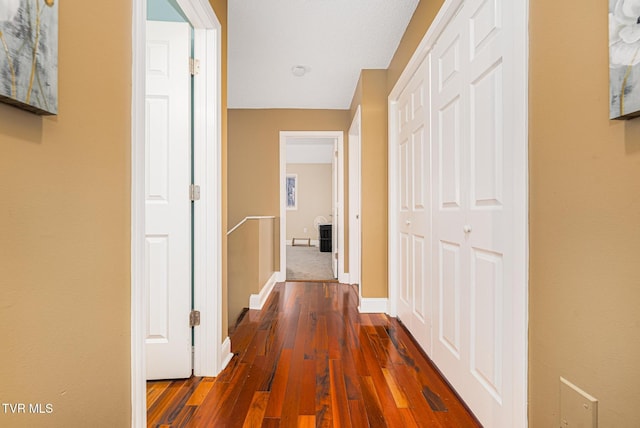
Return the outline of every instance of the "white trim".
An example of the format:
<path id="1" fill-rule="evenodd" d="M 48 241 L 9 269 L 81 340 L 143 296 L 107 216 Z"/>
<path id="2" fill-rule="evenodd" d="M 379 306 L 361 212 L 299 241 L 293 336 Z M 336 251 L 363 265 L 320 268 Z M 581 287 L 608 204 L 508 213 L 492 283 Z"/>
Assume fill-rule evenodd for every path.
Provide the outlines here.
<path id="1" fill-rule="evenodd" d="M 134 1 L 132 15 L 132 81 L 131 172 L 131 360 L 131 427 L 142 428 L 146 426 L 147 417 L 146 406 L 146 367 L 144 343 L 146 312 L 144 285 L 145 243 L 144 235 L 145 225 L 145 206 L 144 202 L 145 188 L 144 176 L 145 162 L 145 106 L 144 102 L 146 90 L 145 79 L 146 29 L 146 1 Z"/>
<path id="2" fill-rule="evenodd" d="M 349 202 L 349 217 L 348 221 L 349 225 L 349 278 L 352 282 L 360 284 L 361 280 L 361 269 L 362 265 L 361 252 L 361 224 L 362 219 L 361 198 L 361 152 L 362 143 L 361 120 L 361 105 L 358 105 L 352 122 L 349 131 L 348 151 L 349 155 Z M 361 291 L 363 287 L 359 287 L 360 298 L 362 298 Z M 358 219 L 355 218 L 355 214 L 359 215 Z"/>
<path id="3" fill-rule="evenodd" d="M 338 263 L 338 268 L 337 277 L 340 282 L 340 277 L 345 277 L 345 226 L 347 223 L 344 213 L 345 200 L 344 189 L 345 184 L 344 181 L 344 143 L 343 139 L 337 139 L 337 146 L 338 155 L 337 166 L 337 195 L 333 195 L 337 202 L 338 228 L 337 239 Z"/>
<path id="4" fill-rule="evenodd" d="M 261 310 L 263 306 L 277 281 L 278 272 L 274 272 L 272 275 L 262 287 L 259 294 L 251 294 L 249 302 L 249 309 Z"/>
<path id="5" fill-rule="evenodd" d="M 286 217 L 287 213 L 286 202 L 285 179 L 286 175 L 286 146 L 288 138 L 336 138 L 338 141 L 338 154 L 339 158 L 343 156 L 342 150 L 344 142 L 344 131 L 280 131 L 279 136 L 280 147 L 279 156 L 279 168 L 280 172 L 279 177 L 280 211 L 280 246 L 280 272 L 278 272 L 278 281 L 282 282 L 286 280 L 286 247 L 287 243 L 286 232 Z M 344 220 L 340 217 L 338 226 L 339 230 L 344 228 Z M 343 248 L 339 248 L 339 251 L 343 252 Z M 344 201 L 339 202 L 343 205 Z"/>
<path id="6" fill-rule="evenodd" d="M 513 138 L 523 143 L 516 146 L 514 153 L 514 158 L 520 167 L 515 169 L 514 176 L 514 185 L 517 190 L 514 196 L 515 202 L 517 223 L 515 233 L 517 237 L 514 255 L 516 265 L 521 266 L 523 270 L 514 272 L 514 284 L 522 284 L 522 287 L 514 287 L 513 294 L 513 312 L 515 339 L 513 345 L 514 354 L 525 357 L 513 362 L 514 377 L 517 381 L 518 388 L 514 388 L 512 393 L 514 402 L 519 404 L 514 411 L 514 425 L 528 426 L 527 404 L 528 400 L 528 369 L 529 269 L 529 192 L 528 112 L 529 100 L 528 96 L 529 86 L 529 41 L 528 37 L 529 17 L 529 0 L 520 0 L 513 3 L 514 15 L 517 19 L 510 20 L 509 24 L 515 27 L 512 48 L 514 52 L 516 75 L 522 74 L 522 78 L 517 80 L 516 90 L 514 94 L 514 119 L 521 124 Z"/>
<path id="7" fill-rule="evenodd" d="M 196 375 L 215 376 L 230 361 L 230 343 L 227 337 L 223 343 L 221 339 L 222 308 L 221 243 L 221 53 L 221 26 L 207 0 L 178 0 L 195 29 L 195 48 L 201 59 L 201 75 L 194 82 L 197 86 L 194 100 L 196 175 L 202 190 L 195 214 L 197 226 L 202 232 L 194 243 L 196 251 L 194 276 L 196 280 L 194 295 L 196 306 L 201 309 L 201 326 L 195 330 L 196 344 L 194 358 L 194 371 Z M 131 385 L 132 427 L 146 427 L 146 381 L 144 341 L 146 316 L 144 284 L 144 225 L 145 215 L 144 200 L 145 178 L 145 109 L 146 1 L 134 1 L 132 19 L 132 53 L 131 198 Z"/>
<path id="8" fill-rule="evenodd" d="M 200 73 L 194 76 L 194 179 L 201 189 L 201 197 L 194 207 L 194 227 L 197 232 L 194 237 L 194 296 L 195 308 L 201 311 L 201 320 L 200 327 L 194 329 L 194 375 L 199 376 L 216 376 L 222 368 L 222 356 L 218 354 L 218 344 L 221 338 L 222 288 L 222 268 L 221 264 L 222 244 L 222 221 L 220 213 L 222 205 L 221 170 L 221 108 L 221 26 L 209 4 L 199 0 L 177 0 L 194 27 L 194 56 L 200 60 Z"/>
<path id="9" fill-rule="evenodd" d="M 359 303 L 358 309 L 360 313 L 389 313 L 389 298 L 361 298 Z"/>
<path id="10" fill-rule="evenodd" d="M 231 351 L 231 342 L 229 337 L 226 337 L 222 344 L 221 344 L 219 348 L 220 362 L 220 367 L 222 368 L 226 367 L 229 362 L 230 362 L 234 355 Z"/>
<path id="11" fill-rule="evenodd" d="M 347 273 L 343 272 L 339 272 L 339 276 L 338 279 L 339 283 L 344 284 L 351 284 L 350 275 L 347 271 Z"/>
<path id="12" fill-rule="evenodd" d="M 294 239 L 298 240 L 305 241 L 308 239 L 310 239 L 310 246 L 313 247 L 319 247 L 319 240 L 316 240 L 308 238 L 297 238 L 297 237 Z M 287 246 L 292 246 L 292 240 L 287 240 L 286 243 Z M 295 245 L 298 246 L 307 246 L 305 245 Z"/>

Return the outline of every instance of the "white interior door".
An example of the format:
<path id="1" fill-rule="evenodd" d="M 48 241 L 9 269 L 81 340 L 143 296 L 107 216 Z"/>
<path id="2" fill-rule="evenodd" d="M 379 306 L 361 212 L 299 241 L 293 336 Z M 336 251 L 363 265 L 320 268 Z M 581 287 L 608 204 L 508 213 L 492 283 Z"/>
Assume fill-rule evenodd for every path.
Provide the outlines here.
<path id="1" fill-rule="evenodd" d="M 518 339 L 513 335 L 514 317 L 511 309 L 514 261 L 514 209 L 513 140 L 505 139 L 505 135 L 514 135 L 509 98 L 516 92 L 505 70 L 514 65 L 508 49 L 509 38 L 503 27 L 502 16 L 512 16 L 503 12 L 511 6 L 511 0 L 467 0 L 460 12 L 442 33 L 432 52 L 432 97 L 434 204 L 433 224 L 434 232 L 434 324 L 433 360 L 483 424 L 492 427 L 514 427 L 513 362 L 525 355 L 514 355 L 513 345 Z"/>
<path id="2" fill-rule="evenodd" d="M 430 149 L 428 127 L 427 103 L 429 99 L 428 88 L 428 56 L 418 69 L 399 97 L 396 135 L 397 153 L 398 190 L 395 194 L 399 208 L 397 229 L 399 235 L 397 239 L 399 247 L 399 282 L 398 315 L 427 352 L 431 351 L 431 284 L 430 280 L 431 266 L 431 238 L 430 233 L 431 212 Z"/>
<path id="3" fill-rule="evenodd" d="M 360 284 L 361 260 L 361 188 L 360 181 L 361 167 L 360 163 L 361 153 L 361 111 L 359 106 L 349 132 L 348 149 L 349 179 L 348 183 L 349 193 L 349 279 L 351 284 Z"/>
<path id="4" fill-rule="evenodd" d="M 158 22 L 148 21 L 146 28 L 146 125 L 145 234 L 147 315 L 146 326 L 146 366 L 148 379 L 185 378 L 191 376 L 191 332 L 188 321 L 191 303 L 191 203 L 189 197 L 191 155 L 190 150 L 190 78 L 188 64 L 190 52 L 190 29 L 188 23 Z"/>

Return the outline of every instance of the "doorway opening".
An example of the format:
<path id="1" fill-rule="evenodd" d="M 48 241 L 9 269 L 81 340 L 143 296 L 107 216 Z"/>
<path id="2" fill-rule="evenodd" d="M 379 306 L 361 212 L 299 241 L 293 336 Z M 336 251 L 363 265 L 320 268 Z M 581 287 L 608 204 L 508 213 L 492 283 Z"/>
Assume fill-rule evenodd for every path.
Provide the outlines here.
<path id="1" fill-rule="evenodd" d="M 280 172 L 281 184 L 280 197 L 281 209 L 280 242 L 281 264 L 279 281 L 336 281 L 344 270 L 342 249 L 344 245 L 343 199 L 343 131 L 306 131 L 302 132 L 282 131 L 280 135 Z"/>
<path id="2" fill-rule="evenodd" d="M 194 279 L 193 298 L 194 308 L 200 311 L 200 325 L 193 331 L 192 368 L 195 376 L 215 376 L 231 359 L 229 338 L 222 340 L 221 325 L 222 302 L 221 293 L 221 176 L 221 25 L 207 0 L 167 0 L 168 6 L 188 21 L 192 27 L 193 57 L 199 60 L 199 71 L 193 78 L 192 128 L 193 150 L 193 181 L 200 186 L 200 198 L 194 204 L 192 223 L 198 232 L 193 239 L 192 275 Z M 147 174 L 152 172 L 149 164 L 152 160 L 146 143 L 149 132 L 149 105 L 147 101 L 146 80 L 147 71 L 164 61 L 147 60 L 147 2 L 134 2 L 133 15 L 132 161 L 132 177 L 131 204 L 132 208 L 131 289 L 131 341 L 132 427 L 146 426 L 146 352 L 149 309 L 148 274 L 146 261 L 149 255 L 149 241 L 146 235 L 146 203 L 148 199 Z M 183 191 L 189 199 L 190 185 Z M 188 58 L 184 68 L 189 68 Z"/>

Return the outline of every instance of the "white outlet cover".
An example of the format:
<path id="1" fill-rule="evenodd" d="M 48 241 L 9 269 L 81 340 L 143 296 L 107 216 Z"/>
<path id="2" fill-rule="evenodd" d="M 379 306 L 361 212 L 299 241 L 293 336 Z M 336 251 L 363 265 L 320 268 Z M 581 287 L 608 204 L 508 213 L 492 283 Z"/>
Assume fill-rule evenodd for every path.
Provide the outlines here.
<path id="1" fill-rule="evenodd" d="M 598 400 L 575 385 L 563 377 L 560 377 L 560 428 L 597 428 L 597 410 Z"/>

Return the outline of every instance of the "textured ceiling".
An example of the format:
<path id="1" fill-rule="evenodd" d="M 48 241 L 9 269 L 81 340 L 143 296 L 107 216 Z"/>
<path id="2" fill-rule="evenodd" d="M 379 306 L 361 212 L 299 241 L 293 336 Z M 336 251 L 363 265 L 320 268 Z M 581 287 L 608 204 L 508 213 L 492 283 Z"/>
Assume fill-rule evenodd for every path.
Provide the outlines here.
<path id="1" fill-rule="evenodd" d="M 349 108 L 361 69 L 382 69 L 387 68 L 419 0 L 230 0 L 228 4 L 228 108 L 304 108 L 345 109 Z M 290 70 L 297 65 L 303 65 L 308 71 L 303 77 L 295 77 Z"/>

